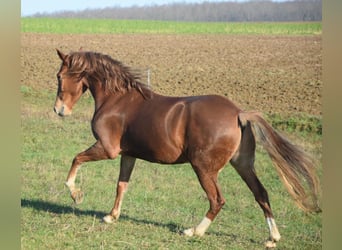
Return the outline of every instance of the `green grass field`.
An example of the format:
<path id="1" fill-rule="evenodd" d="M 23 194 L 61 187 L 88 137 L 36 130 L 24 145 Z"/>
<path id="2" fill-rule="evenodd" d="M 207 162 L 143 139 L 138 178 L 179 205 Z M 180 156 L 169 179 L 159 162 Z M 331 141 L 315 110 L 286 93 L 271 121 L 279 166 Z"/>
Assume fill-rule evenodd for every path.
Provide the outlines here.
<path id="1" fill-rule="evenodd" d="M 191 227 L 200 222 L 208 208 L 208 201 L 190 165 L 186 164 L 171 166 L 152 164 L 138 159 L 122 209 L 122 215 L 119 221 L 112 225 L 102 224 L 101 219 L 113 206 L 115 189 L 119 171 L 119 160 L 85 163 L 79 172 L 77 182 L 85 193 L 84 202 L 78 206 L 74 205 L 64 184 L 73 157 L 95 142 L 91 133 L 90 122 L 93 112 L 93 101 L 90 95 L 83 96 L 75 108 L 72 117 L 60 118 L 52 112 L 56 92 L 40 89 L 35 89 L 22 85 L 21 90 L 22 97 L 21 110 L 21 136 L 22 140 L 21 159 L 21 249 L 234 249 L 264 249 L 264 242 L 268 236 L 268 230 L 262 212 L 245 184 L 229 164 L 221 172 L 219 180 L 227 203 L 204 237 L 187 238 L 179 233 L 184 229 Z M 296 34 L 302 29 L 302 34 L 321 33 L 320 24 L 207 24 L 173 23 L 122 21 L 96 20 L 72 20 L 22 19 L 22 32 L 81 33 L 151 33 L 155 32 L 174 33 L 200 33 L 217 28 L 216 33 L 229 34 L 284 34 L 290 30 Z M 296 207 L 282 185 L 267 155 L 258 147 L 256 161 L 256 171 L 268 191 L 275 216 L 282 238 L 278 244 L 278 249 L 322 249 L 322 214 L 305 214 Z M 269 120 L 275 126 L 290 134 L 291 138 L 295 138 L 320 161 L 322 150 L 321 146 L 322 130 L 321 120 L 306 116 L 293 118 L 284 123 L 282 117 L 270 116 Z M 319 163 L 318 168 L 321 176 L 323 167 Z"/>
<path id="2" fill-rule="evenodd" d="M 236 23 L 214 22 L 210 23 L 194 22 L 155 21 L 126 20 L 86 19 L 64 19 L 42 18 L 21 18 L 21 31 L 24 32 L 71 34 L 92 33 L 119 33 L 126 34 L 137 33 L 152 34 L 156 33 L 163 34 L 246 34 L 289 35 L 306 35 L 321 34 L 322 30 L 321 23 L 317 22 L 287 23 Z"/>

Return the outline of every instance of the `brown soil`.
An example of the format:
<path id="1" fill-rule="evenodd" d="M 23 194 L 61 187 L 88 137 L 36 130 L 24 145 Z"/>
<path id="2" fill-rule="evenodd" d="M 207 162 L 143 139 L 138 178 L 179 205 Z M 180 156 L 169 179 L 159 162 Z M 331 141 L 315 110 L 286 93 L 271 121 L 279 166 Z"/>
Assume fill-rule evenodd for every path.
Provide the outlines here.
<path id="1" fill-rule="evenodd" d="M 67 52 L 81 49 L 95 51 L 107 54 L 131 67 L 141 69 L 150 69 L 151 75 L 151 86 L 156 92 L 166 95 L 187 95 L 220 94 L 228 97 L 245 110 L 257 110 L 267 113 L 278 113 L 282 115 L 288 115 L 296 113 L 306 113 L 312 115 L 321 115 L 322 89 L 322 36 L 239 36 L 217 35 L 67 35 L 33 34 L 23 33 L 21 40 L 22 45 L 21 56 L 21 84 L 28 86 L 36 90 L 46 89 L 55 93 L 56 89 L 56 76 L 60 63 L 55 51 L 55 47 Z"/>

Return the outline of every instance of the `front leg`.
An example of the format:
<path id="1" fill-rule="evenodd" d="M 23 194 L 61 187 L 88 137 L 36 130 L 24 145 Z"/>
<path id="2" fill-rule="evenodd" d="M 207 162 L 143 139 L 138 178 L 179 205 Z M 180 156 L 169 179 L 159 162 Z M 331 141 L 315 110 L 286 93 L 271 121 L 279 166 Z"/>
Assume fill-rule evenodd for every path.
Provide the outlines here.
<path id="1" fill-rule="evenodd" d="M 102 142 L 97 141 L 95 144 L 85 151 L 78 154 L 74 159 L 68 175 L 67 180 L 65 184 L 69 189 L 72 198 L 76 204 L 80 204 L 83 200 L 83 192 L 78 188 L 76 188 L 75 183 L 77 173 L 82 163 L 91 161 L 95 161 L 107 159 L 109 158 L 108 154 L 104 149 L 101 143 Z"/>
<path id="2" fill-rule="evenodd" d="M 103 218 L 104 222 L 108 223 L 112 223 L 119 218 L 121 211 L 121 207 L 124 196 L 124 194 L 127 190 L 129 180 L 133 169 L 135 164 L 136 158 L 125 155 L 122 155 L 121 158 L 119 179 L 117 185 L 117 191 L 115 200 L 114 205 L 110 213 Z"/>

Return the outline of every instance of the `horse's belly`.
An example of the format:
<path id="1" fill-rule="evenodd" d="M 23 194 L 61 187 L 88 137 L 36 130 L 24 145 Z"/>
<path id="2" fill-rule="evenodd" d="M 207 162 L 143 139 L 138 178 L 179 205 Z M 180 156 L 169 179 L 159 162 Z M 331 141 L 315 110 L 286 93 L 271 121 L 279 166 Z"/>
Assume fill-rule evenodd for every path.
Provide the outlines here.
<path id="1" fill-rule="evenodd" d="M 123 152 L 134 157 L 152 162 L 166 164 L 182 163 L 187 162 L 187 158 L 183 152 L 182 149 L 174 147 L 175 146 L 167 145 L 164 140 L 163 142 L 158 144 L 156 140 L 155 143 L 151 145 L 143 142 L 133 145 L 125 150 Z"/>

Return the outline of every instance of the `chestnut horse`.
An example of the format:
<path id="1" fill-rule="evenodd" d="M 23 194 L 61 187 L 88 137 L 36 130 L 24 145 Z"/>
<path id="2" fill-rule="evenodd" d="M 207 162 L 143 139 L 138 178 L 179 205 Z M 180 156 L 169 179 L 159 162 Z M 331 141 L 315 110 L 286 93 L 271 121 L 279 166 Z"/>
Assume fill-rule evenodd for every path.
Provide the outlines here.
<path id="1" fill-rule="evenodd" d="M 57 74 L 58 88 L 54 111 L 61 116 L 70 115 L 74 105 L 85 91 L 89 89 L 95 101 L 95 110 L 91 124 L 96 143 L 88 149 L 78 154 L 74 159 L 67 178 L 66 185 L 69 189 L 73 200 L 77 203 L 83 202 L 83 192 L 75 186 L 76 174 L 82 163 L 106 159 L 114 159 L 121 154 L 120 170 L 115 201 L 111 212 L 102 219 L 108 224 L 119 218 L 123 199 L 135 162 L 136 158 L 163 164 L 173 164 L 189 162 L 193 168 L 203 189 L 206 193 L 210 204 L 210 208 L 201 222 L 196 226 L 184 231 L 185 236 L 197 235 L 202 237 L 225 203 L 218 181 L 218 173 L 229 161 L 251 190 L 264 213 L 270 232 L 269 244 L 274 245 L 280 238 L 271 208 L 267 192 L 257 177 L 254 169 L 255 147 L 255 136 L 258 137 L 272 160 L 283 183 L 301 209 L 308 211 L 319 211 L 318 200 L 319 183 L 310 157 L 275 131 L 257 112 L 244 112 L 227 98 L 215 95 L 183 97 L 170 97 L 156 94 L 140 81 L 140 77 L 128 67 L 106 55 L 93 52 L 73 52 L 65 55 L 57 49 L 57 54 L 62 61 L 60 69 Z"/>

